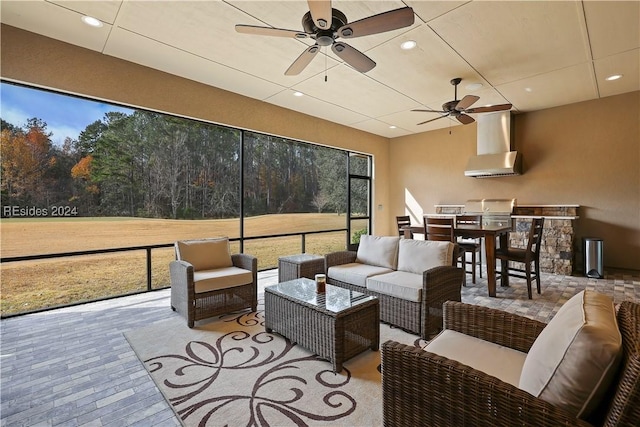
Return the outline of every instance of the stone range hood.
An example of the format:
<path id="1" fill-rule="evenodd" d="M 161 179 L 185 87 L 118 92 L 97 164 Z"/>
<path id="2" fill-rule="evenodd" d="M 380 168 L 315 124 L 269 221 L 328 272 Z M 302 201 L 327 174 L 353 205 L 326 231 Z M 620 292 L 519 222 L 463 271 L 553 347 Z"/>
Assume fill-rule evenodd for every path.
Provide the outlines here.
<path id="1" fill-rule="evenodd" d="M 510 111 L 482 114 L 477 117 L 477 155 L 470 158 L 465 171 L 465 176 L 480 178 L 511 176 L 521 174 L 522 162 L 521 157 L 518 152 L 513 150 L 513 136 L 514 132 L 513 117 Z"/>

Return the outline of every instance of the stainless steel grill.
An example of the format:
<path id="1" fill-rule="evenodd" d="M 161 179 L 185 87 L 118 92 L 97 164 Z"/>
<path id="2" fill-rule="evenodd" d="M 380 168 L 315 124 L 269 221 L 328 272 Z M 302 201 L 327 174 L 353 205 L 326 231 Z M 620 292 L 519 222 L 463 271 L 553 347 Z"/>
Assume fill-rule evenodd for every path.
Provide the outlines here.
<path id="1" fill-rule="evenodd" d="M 511 199 L 477 199 L 467 200 L 464 209 L 465 214 L 476 215 L 482 215 L 482 219 L 483 225 L 493 225 L 500 226 L 511 225 L 512 227 L 513 221 L 511 215 L 516 205 L 516 198 Z"/>

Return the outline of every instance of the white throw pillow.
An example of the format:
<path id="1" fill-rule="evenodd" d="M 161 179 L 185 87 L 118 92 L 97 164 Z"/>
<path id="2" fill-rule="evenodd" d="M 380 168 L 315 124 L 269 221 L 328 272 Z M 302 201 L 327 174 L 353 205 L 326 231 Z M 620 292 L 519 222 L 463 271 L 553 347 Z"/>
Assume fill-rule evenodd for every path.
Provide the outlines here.
<path id="1" fill-rule="evenodd" d="M 610 297 L 593 291 L 586 290 L 577 294 L 564 304 L 536 339 L 526 357 L 519 384 L 520 388 L 553 404 L 564 408 L 578 417 L 585 419 L 597 406 L 615 374 L 621 358 L 622 338 L 618 328 L 614 304 Z"/>
<path id="2" fill-rule="evenodd" d="M 390 268 L 395 270 L 397 266 L 398 248 L 399 236 L 380 236 L 362 235 L 357 252 L 356 262 L 371 265 Z"/>
<path id="3" fill-rule="evenodd" d="M 179 259 L 186 261 L 193 265 L 196 271 L 224 268 L 233 266 L 230 253 L 228 238 L 224 237 L 225 238 L 205 239 L 201 240 L 179 241 L 176 243 Z"/>
<path id="4" fill-rule="evenodd" d="M 441 266 L 451 266 L 453 262 L 453 255 L 454 245 L 452 242 L 405 239 L 399 241 L 398 270 L 419 274 L 434 267 Z"/>

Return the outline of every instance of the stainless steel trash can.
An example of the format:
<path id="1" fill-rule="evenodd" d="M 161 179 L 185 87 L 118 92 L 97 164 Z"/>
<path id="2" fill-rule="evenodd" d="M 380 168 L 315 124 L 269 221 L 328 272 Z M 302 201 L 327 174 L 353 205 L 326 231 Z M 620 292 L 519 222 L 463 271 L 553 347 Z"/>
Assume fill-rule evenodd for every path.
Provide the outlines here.
<path id="1" fill-rule="evenodd" d="M 586 276 L 592 278 L 604 278 L 603 259 L 603 239 L 599 238 L 585 237 L 583 240 L 584 266 L 584 271 Z"/>

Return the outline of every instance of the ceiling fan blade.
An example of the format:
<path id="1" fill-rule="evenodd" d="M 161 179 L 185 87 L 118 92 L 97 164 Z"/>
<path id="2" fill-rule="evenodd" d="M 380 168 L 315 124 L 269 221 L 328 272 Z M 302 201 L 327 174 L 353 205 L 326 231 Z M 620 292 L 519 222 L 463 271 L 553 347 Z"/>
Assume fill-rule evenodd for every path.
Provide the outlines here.
<path id="1" fill-rule="evenodd" d="M 439 113 L 443 114 L 448 112 L 446 111 L 439 110 L 425 109 L 413 109 L 412 112 L 428 112 L 435 113 Z"/>
<path id="2" fill-rule="evenodd" d="M 511 109 L 512 105 L 512 104 L 508 103 L 506 104 L 502 104 L 483 107 L 479 107 L 470 109 L 465 111 L 465 113 L 469 114 L 470 113 L 481 113 L 498 111 L 502 111 Z"/>
<path id="3" fill-rule="evenodd" d="M 438 117 L 425 121 L 416 124 L 418 125 L 422 125 L 433 121 L 438 120 L 442 118 L 448 117 L 449 115 L 450 114 L 445 114 Z"/>
<path id="4" fill-rule="evenodd" d="M 290 67 L 286 70 L 285 75 L 291 76 L 300 74 L 308 65 L 313 59 L 320 49 L 319 45 L 313 45 L 308 48 L 292 63 Z"/>
<path id="5" fill-rule="evenodd" d="M 303 39 L 309 37 L 309 35 L 305 33 L 300 31 L 281 29 L 276 28 L 255 26 L 249 25 L 238 24 L 234 27 L 238 33 L 257 35 L 272 36 L 279 37 L 296 38 Z"/>
<path id="6" fill-rule="evenodd" d="M 478 100 L 479 100 L 479 97 L 474 95 L 467 95 L 461 99 L 458 103 L 455 108 L 455 110 L 460 111 L 464 110 L 469 107 L 473 104 Z"/>
<path id="7" fill-rule="evenodd" d="M 345 38 L 351 38 L 386 32 L 410 26 L 414 23 L 414 13 L 412 8 L 408 7 L 398 9 L 375 15 L 344 25 L 338 29 L 338 35 Z"/>
<path id="8" fill-rule="evenodd" d="M 472 117 L 465 114 L 458 114 L 456 117 L 457 120 L 461 123 L 466 125 L 472 123 L 476 120 L 472 118 Z"/>
<path id="9" fill-rule="evenodd" d="M 321 29 L 330 29 L 332 22 L 332 7 L 331 0 L 308 0 L 308 4 L 310 13 L 316 26 Z"/>
<path id="10" fill-rule="evenodd" d="M 332 51 L 339 57 L 358 71 L 362 73 L 368 72 L 376 66 L 376 63 L 367 56 L 361 52 L 349 45 L 341 42 L 337 42 L 332 45 Z"/>

